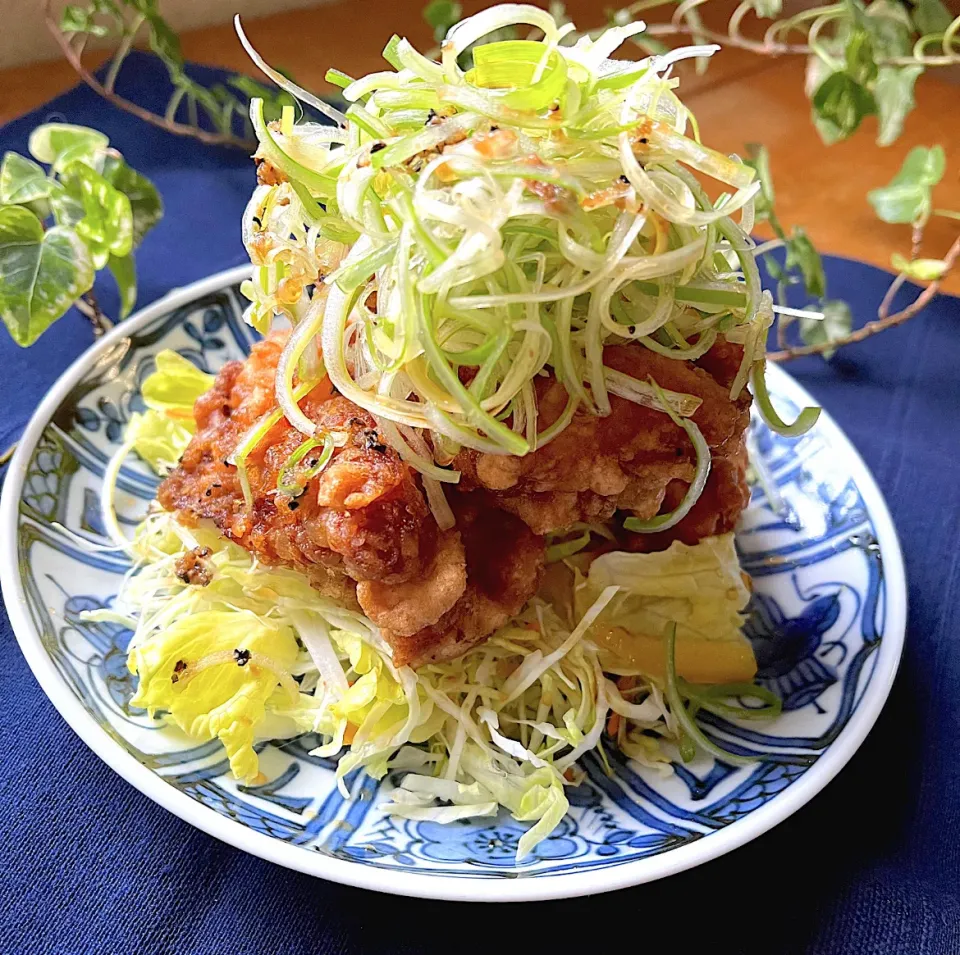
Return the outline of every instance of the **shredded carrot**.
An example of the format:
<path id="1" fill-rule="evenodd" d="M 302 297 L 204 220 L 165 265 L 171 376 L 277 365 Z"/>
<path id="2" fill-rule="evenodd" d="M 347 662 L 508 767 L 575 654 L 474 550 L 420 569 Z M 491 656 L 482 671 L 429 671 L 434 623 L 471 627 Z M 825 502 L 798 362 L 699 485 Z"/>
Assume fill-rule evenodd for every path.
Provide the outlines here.
<path id="1" fill-rule="evenodd" d="M 348 745 L 352 744 L 358 729 L 356 725 L 348 722 L 346 728 L 344 735 L 344 742 Z"/>
<path id="2" fill-rule="evenodd" d="M 620 725 L 620 715 L 615 712 L 610 715 L 607 724 L 607 732 L 609 736 L 614 737 L 617 735 Z"/>

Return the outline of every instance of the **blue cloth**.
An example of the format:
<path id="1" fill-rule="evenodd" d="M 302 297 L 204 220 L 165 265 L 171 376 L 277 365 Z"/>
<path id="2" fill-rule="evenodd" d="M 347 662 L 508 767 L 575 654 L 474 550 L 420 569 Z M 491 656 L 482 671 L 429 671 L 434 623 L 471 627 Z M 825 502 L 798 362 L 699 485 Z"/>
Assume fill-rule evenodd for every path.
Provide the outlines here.
<path id="1" fill-rule="evenodd" d="M 862 749 L 826 791 L 777 829 L 729 856 L 663 882 L 591 899 L 487 909 L 391 898 L 340 887 L 273 866 L 213 840 L 155 805 L 112 772 L 78 740 L 43 695 L 18 650 L 4 615 L 1 634 L 4 666 L 0 667 L 0 857 L 3 861 L 0 951 L 6 955 L 292 955 L 296 953 L 418 952 L 567 951 L 573 924 L 596 934 L 597 949 L 629 944 L 634 952 L 668 941 L 669 950 L 870 955 L 954 955 L 960 951 L 960 649 L 960 564 L 957 542 L 960 537 L 960 300 L 940 297 L 921 318 L 850 349 L 829 364 L 813 358 L 789 366 L 848 433 L 877 477 L 901 534 L 910 582 L 910 619 L 904 660 L 891 699 Z M 24 151 L 29 130 L 50 117 L 100 127 L 135 167 L 154 180 L 166 201 L 166 216 L 138 253 L 141 306 L 175 287 L 245 261 L 237 223 L 254 181 L 253 165 L 241 154 L 177 138 L 110 108 L 83 87 L 0 130 L 0 148 Z M 3 445 L 16 438 L 44 393 L 91 341 L 86 320 L 72 313 L 25 353 L 0 334 L 0 362 L 5 374 L 0 434 Z M 876 268 L 835 258 L 826 262 L 831 294 L 851 301 L 859 323 L 872 317 L 890 277 Z M 129 68 L 136 97 L 162 110 L 166 78 L 153 60 L 138 55 Z M 108 314 L 115 304 L 107 289 L 101 294 Z"/>

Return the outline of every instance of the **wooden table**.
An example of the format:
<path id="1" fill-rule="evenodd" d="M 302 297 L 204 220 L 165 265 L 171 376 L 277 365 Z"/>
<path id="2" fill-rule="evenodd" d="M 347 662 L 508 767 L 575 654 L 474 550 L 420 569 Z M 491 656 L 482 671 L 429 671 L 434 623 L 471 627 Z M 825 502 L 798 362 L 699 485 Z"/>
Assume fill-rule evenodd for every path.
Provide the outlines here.
<path id="1" fill-rule="evenodd" d="M 875 121 L 869 118 L 852 140 L 826 148 L 810 123 L 810 109 L 803 92 L 804 61 L 799 58 L 767 59 L 732 47 L 715 56 L 705 77 L 684 69 L 680 94 L 696 113 L 705 142 L 721 150 L 743 152 L 746 142 L 763 142 L 770 150 L 780 218 L 786 226 L 803 225 L 821 251 L 846 255 L 889 268 L 891 252 L 909 252 L 909 228 L 879 223 L 865 198 L 868 190 L 889 181 L 912 146 L 941 143 L 947 151 L 948 174 L 936 193 L 936 205 L 960 210 L 960 125 L 952 119 L 960 102 L 960 87 L 924 75 L 915 93 L 919 107 L 910 115 L 902 138 L 884 150 L 874 145 Z M 279 14 L 245 23 L 249 36 L 268 61 L 292 72 L 302 85 L 321 92 L 328 88 L 322 79 L 328 66 L 335 65 L 355 76 L 385 67 L 379 53 L 392 32 L 405 35 L 422 50 L 432 46 L 429 30 L 420 17 L 422 0 L 345 0 L 316 8 Z M 0 122 L 32 109 L 75 83 L 75 77 L 66 62 L 56 61 L 0 71 Z M 182 38 L 185 55 L 192 60 L 255 74 L 229 24 L 188 32 Z M 935 218 L 928 227 L 923 253 L 940 258 L 956 235 L 957 223 Z M 568 0 L 566 7 L 579 26 L 598 24 L 602 5 L 592 0 Z M 947 291 L 960 292 L 960 275 L 955 274 L 944 284 Z M 722 21 L 721 0 L 704 8 Z M 467 0 L 464 8 L 469 14 L 488 4 Z"/>

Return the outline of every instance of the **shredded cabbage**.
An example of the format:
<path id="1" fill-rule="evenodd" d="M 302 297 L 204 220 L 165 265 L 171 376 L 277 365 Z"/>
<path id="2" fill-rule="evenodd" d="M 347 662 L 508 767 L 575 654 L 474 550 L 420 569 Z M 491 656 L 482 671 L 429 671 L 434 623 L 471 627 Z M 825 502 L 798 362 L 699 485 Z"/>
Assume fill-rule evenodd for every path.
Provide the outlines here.
<path id="1" fill-rule="evenodd" d="M 730 535 L 653 554 L 608 553 L 594 560 L 586 577 L 565 561 L 553 565 L 541 593 L 504 627 L 456 661 L 398 670 L 378 629 L 364 614 L 319 595 L 300 572 L 262 565 L 206 523 L 187 529 L 172 514 L 157 512 L 141 523 L 132 545 L 139 572 L 129 575 L 113 609 L 104 612 L 134 628 L 128 663 L 141 682 L 132 704 L 162 714 L 195 740 L 221 739 L 235 775 L 247 782 L 261 778 L 254 742 L 312 732 L 324 739 L 316 754 L 339 757 L 337 785 L 356 767 L 379 779 L 394 770 L 400 779 L 384 809 L 403 818 L 445 821 L 495 814 L 501 807 L 531 825 L 520 841 L 518 859 L 527 857 L 568 811 L 566 787 L 580 782 L 576 759 L 599 746 L 605 732 L 628 757 L 669 774 L 672 745 L 688 739 L 666 702 L 664 622 L 677 626 L 677 692 L 694 707 L 707 707 L 728 716 L 757 715 L 724 700 L 752 694 L 774 705 L 748 684 L 756 665 L 740 629 L 746 597 Z M 189 584 L 183 561 L 202 564 L 202 579 Z M 701 686 L 734 681 L 736 687 Z"/>

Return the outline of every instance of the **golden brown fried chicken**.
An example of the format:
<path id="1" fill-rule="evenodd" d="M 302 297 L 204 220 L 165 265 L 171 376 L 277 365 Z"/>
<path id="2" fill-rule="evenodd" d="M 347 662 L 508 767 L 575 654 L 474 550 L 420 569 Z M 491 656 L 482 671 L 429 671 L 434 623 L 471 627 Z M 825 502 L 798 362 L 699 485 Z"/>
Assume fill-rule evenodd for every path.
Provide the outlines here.
<path id="1" fill-rule="evenodd" d="M 265 415 L 275 410 L 274 379 L 285 336 L 274 335 L 254 347 L 247 361 L 230 363 L 220 370 L 213 387 L 197 401 L 194 409 L 197 431 L 176 469 L 164 481 L 157 496 L 161 504 L 188 522 L 211 519 L 221 532 L 267 564 L 288 566 L 303 572 L 321 593 L 361 606 L 393 647 L 397 666 L 455 657 L 486 637 L 520 610 L 537 589 L 543 564 L 543 543 L 520 520 L 493 507 L 479 495 L 450 494 L 457 517 L 456 529 L 440 532 L 427 506 L 416 478 L 395 452 L 380 440 L 374 420 L 358 406 L 320 385 L 300 402 L 301 409 L 323 429 L 345 437 L 327 467 L 305 484 L 302 495 L 293 496 L 277 491 L 278 475 L 305 437 L 282 419 L 267 432 L 246 460 L 253 505 L 247 508 L 236 467 L 226 462 L 243 436 Z"/>
<path id="2" fill-rule="evenodd" d="M 164 481 L 157 496 L 162 506 L 192 520 L 210 518 L 223 533 L 268 564 L 282 564 L 304 571 L 321 591 L 343 592 L 342 578 L 399 582 L 418 576 L 433 560 L 438 528 L 407 465 L 379 438 L 373 418 L 343 397 L 333 396 L 324 382 L 300 402 L 304 413 L 324 429 L 345 436 L 346 445 L 336 449 L 330 464 L 295 497 L 277 491 L 278 474 L 305 438 L 283 418 L 273 426 L 246 459 L 253 502 L 252 509 L 245 506 L 237 468 L 226 462 L 243 436 L 258 420 L 275 409 L 274 378 L 284 338 L 280 334 L 255 345 L 247 361 L 229 363 L 221 369 L 211 390 L 195 402 L 197 431 L 176 469 Z"/>
<path id="3" fill-rule="evenodd" d="M 560 530 L 577 521 L 607 521 L 619 509 L 645 520 L 675 507 L 695 474 L 695 455 L 687 434 L 662 413 L 611 395 L 611 414 L 601 418 L 579 410 L 570 425 L 550 444 L 522 458 L 461 451 L 454 463 L 464 474 L 464 486 L 489 489 L 498 506 L 521 517 L 536 534 Z M 745 503 L 743 435 L 749 419 L 750 396 L 745 392 L 736 402 L 729 399 L 729 387 L 742 355 L 738 346 L 722 342 L 697 364 L 663 357 L 638 344 L 607 347 L 604 353 L 605 365 L 642 381 L 652 378 L 665 389 L 699 396 L 703 402 L 693 417 L 712 451 L 714 473 L 698 507 L 675 531 L 680 535 L 707 536 L 701 532 L 710 524 L 712 534 L 731 529 Z M 567 401 L 566 390 L 551 376 L 536 380 L 541 430 L 558 419 Z"/>
<path id="4" fill-rule="evenodd" d="M 393 648 L 395 664 L 415 666 L 454 659 L 485 639 L 520 611 L 537 590 L 542 578 L 545 560 L 543 539 L 531 532 L 522 521 L 510 514 L 491 506 L 483 494 L 455 494 L 451 499 L 466 556 L 466 589 L 455 605 L 440 617 L 435 624 L 408 635 L 402 635 L 385 628 L 383 634 Z"/>

